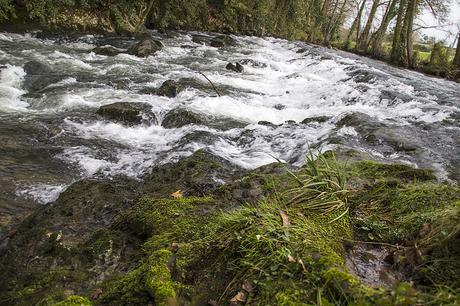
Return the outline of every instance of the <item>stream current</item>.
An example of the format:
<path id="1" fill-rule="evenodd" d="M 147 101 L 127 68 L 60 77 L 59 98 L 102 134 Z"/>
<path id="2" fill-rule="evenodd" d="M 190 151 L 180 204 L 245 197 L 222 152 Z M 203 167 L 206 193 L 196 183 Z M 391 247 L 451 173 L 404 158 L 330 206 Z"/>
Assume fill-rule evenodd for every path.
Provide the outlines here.
<path id="1" fill-rule="evenodd" d="M 129 38 L 96 36 L 64 37 L 45 37 L 39 33 L 25 34 L 0 33 L 0 221 L 7 224 L 17 210 L 53 201 L 71 182 L 88 177 L 110 177 L 121 175 L 141 179 L 152 166 L 180 159 L 204 148 L 240 167 L 251 169 L 275 161 L 274 156 L 295 166 L 301 166 L 308 148 L 349 148 L 386 162 L 397 162 L 434 169 L 440 179 L 460 180 L 460 84 L 393 67 L 367 58 L 303 43 L 271 38 L 237 37 L 238 46 L 218 49 L 207 44 L 213 35 L 193 32 L 175 32 L 167 35 L 151 32 L 152 36 L 162 41 L 165 48 L 153 56 L 142 58 L 126 54 L 110 57 L 93 54 L 93 47 L 108 45 L 126 49 L 137 41 Z M 98 107 L 116 102 L 144 102 L 150 104 L 157 119 L 156 123 L 129 126 L 105 120 L 95 115 Z M 186 109 L 207 118 L 208 124 L 193 124 L 177 128 L 163 128 L 161 122 L 167 112 L 177 108 Z M 177 80 L 183 89 L 176 97 L 170 98 L 140 93 L 144 88 L 160 86 L 167 79 Z M 50 69 L 29 76 L 24 69 L 25 63 L 35 61 L 48 65 Z M 241 62 L 245 68 L 242 74 L 225 69 L 228 62 Z M 208 82 L 198 72 L 204 73 L 216 86 L 222 95 L 218 97 Z"/>

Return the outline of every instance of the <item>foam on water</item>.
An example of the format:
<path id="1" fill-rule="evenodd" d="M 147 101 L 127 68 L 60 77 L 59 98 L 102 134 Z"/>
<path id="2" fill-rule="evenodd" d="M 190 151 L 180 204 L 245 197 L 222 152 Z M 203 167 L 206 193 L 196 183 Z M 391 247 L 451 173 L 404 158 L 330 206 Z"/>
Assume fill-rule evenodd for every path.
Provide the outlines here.
<path id="1" fill-rule="evenodd" d="M 16 195 L 28 199 L 33 200 L 38 203 L 42 204 L 46 204 L 55 201 L 58 197 L 67 187 L 66 185 L 55 185 L 39 184 L 37 185 L 25 186 L 16 192 Z"/>
<path id="2" fill-rule="evenodd" d="M 21 88 L 22 84 L 25 74 L 24 70 L 20 67 L 14 66 L 7 64 L 6 67 L 0 70 L 0 111 L 9 112 L 22 111 L 26 110 L 29 104 L 19 98 L 26 92 Z"/>

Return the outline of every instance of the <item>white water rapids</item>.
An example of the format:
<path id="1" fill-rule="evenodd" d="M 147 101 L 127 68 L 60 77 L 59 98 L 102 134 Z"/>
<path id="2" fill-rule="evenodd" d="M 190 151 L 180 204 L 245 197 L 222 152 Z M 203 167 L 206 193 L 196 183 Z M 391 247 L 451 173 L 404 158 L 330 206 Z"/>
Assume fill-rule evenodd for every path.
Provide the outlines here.
<path id="1" fill-rule="evenodd" d="M 434 168 L 441 178 L 459 179 L 460 84 L 388 66 L 379 62 L 314 46 L 272 38 L 235 37 L 240 46 L 219 49 L 192 41 L 193 35 L 207 36 L 199 33 L 176 33 L 167 37 L 152 33 L 166 45 L 163 50 L 145 59 L 125 54 L 109 57 L 94 54 L 90 50 L 97 45 L 111 44 L 124 49 L 136 41 L 124 38 L 107 38 L 88 36 L 70 39 L 56 38 L 38 38 L 33 35 L 0 33 L 0 75 L 0 135 L 4 146 L 0 152 L 0 171 L 16 195 L 40 202 L 51 202 L 70 182 L 83 177 L 124 175 L 140 179 L 153 165 L 176 160 L 203 148 L 244 168 L 253 168 L 275 161 L 274 156 L 296 166 L 303 164 L 303 156 L 310 146 L 317 148 L 352 148 L 380 160 L 407 163 L 416 166 Z M 95 113 L 99 106 L 116 102 L 145 102 L 150 104 L 159 121 L 158 125 L 129 126 L 100 119 Z M 179 128 L 166 129 L 161 126 L 161 120 L 169 110 L 183 107 L 211 119 L 213 125 L 189 125 Z M 157 87 L 168 78 L 189 84 L 175 99 L 138 93 L 145 87 Z M 31 82 L 23 69 L 26 62 L 32 60 L 49 65 L 52 71 Z M 225 69 L 227 62 L 244 62 L 244 73 L 236 73 Z M 224 94 L 218 98 L 208 83 L 198 72 L 203 72 Z"/>

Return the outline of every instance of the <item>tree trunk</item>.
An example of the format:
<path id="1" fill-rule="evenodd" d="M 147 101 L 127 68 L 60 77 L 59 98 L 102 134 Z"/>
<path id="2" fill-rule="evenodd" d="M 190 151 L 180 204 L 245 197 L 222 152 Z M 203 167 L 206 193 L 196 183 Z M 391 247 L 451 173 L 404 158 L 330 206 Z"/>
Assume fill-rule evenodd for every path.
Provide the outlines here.
<path id="1" fill-rule="evenodd" d="M 329 41 L 331 41 L 334 35 L 338 29 L 338 27 L 342 25 L 344 20 L 345 14 L 345 9 L 348 3 L 348 0 L 344 0 L 340 9 L 340 13 L 337 16 L 337 17 L 333 23 L 333 26 L 329 34 Z"/>
<path id="2" fill-rule="evenodd" d="M 392 47 L 391 54 L 391 61 L 395 63 L 398 63 L 401 57 L 401 53 L 402 53 L 404 49 L 403 46 L 403 42 L 401 39 L 401 33 L 402 35 L 404 17 L 406 5 L 406 0 L 400 0 L 398 11 L 396 24 L 394 28 Z"/>
<path id="3" fill-rule="evenodd" d="M 396 5 L 398 2 L 398 0 L 391 0 L 390 4 L 388 5 L 384 16 L 381 24 L 376 32 L 372 36 L 370 42 L 372 49 L 372 55 L 376 57 L 382 57 L 382 47 L 381 49 L 383 39 L 386 32 L 390 23 L 396 15 L 397 11 L 396 10 Z"/>
<path id="4" fill-rule="evenodd" d="M 417 12 L 417 8 L 418 0 L 409 0 L 408 7 L 406 15 L 407 24 L 406 27 L 406 51 L 407 65 L 412 68 L 414 67 L 413 54 L 413 24 L 415 16 Z"/>
<path id="5" fill-rule="evenodd" d="M 340 0 L 336 0 L 334 6 L 332 13 L 329 16 L 329 20 L 324 32 L 324 43 L 325 45 L 329 45 L 329 37 L 333 27 L 333 23 L 335 14 L 336 13 L 339 1 Z"/>
<path id="6" fill-rule="evenodd" d="M 350 49 L 349 48 L 351 42 L 351 38 L 353 34 L 353 33 L 356 29 L 358 32 L 357 37 L 359 34 L 359 26 L 362 14 L 365 6 L 366 0 L 363 0 L 361 4 L 359 4 L 359 6 L 357 16 L 354 20 L 351 26 L 346 39 L 345 46 L 346 49 Z"/>
<path id="7" fill-rule="evenodd" d="M 453 61 L 453 65 L 455 69 L 460 69 L 460 33 L 459 31 L 457 38 L 457 45 L 455 55 Z"/>
<path id="8" fill-rule="evenodd" d="M 368 44 L 370 30 L 374 20 L 377 9 L 380 3 L 380 0 L 374 0 L 365 26 L 359 40 L 359 44 L 358 49 L 362 51 L 367 52 L 367 48 Z"/>

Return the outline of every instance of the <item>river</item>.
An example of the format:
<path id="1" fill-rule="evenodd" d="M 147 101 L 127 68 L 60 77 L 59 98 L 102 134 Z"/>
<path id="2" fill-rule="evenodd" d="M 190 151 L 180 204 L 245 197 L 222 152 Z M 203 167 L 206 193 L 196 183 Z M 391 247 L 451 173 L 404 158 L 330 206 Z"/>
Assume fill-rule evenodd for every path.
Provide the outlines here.
<path id="1" fill-rule="evenodd" d="M 7 225 L 35 206 L 51 202 L 73 181 L 94 176 L 109 178 L 120 175 L 141 179 L 153 165 L 174 161 L 203 148 L 241 167 L 250 169 L 275 161 L 275 157 L 300 167 L 309 148 L 317 149 L 350 148 L 378 160 L 434 169 L 441 180 L 459 181 L 460 174 L 460 84 L 389 66 L 381 62 L 317 46 L 273 38 L 235 37 L 239 46 L 218 49 L 205 44 L 213 35 L 193 32 L 172 32 L 167 35 L 151 32 L 154 37 L 161 40 L 165 47 L 153 57 L 141 58 L 126 54 L 109 57 L 90 52 L 95 46 L 110 45 L 126 49 L 136 41 L 130 38 L 87 35 L 78 37 L 44 36 L 39 33 L 25 34 L 0 33 L 0 202 L 0 222 Z M 130 126 L 105 120 L 95 114 L 98 107 L 115 102 L 144 102 L 150 104 L 157 119 L 155 123 Z M 190 110 L 206 118 L 206 124 L 194 124 L 176 128 L 165 128 L 160 125 L 166 113 L 177 108 Z M 141 93 L 142 89 L 159 86 L 167 79 L 177 80 L 183 88 L 176 97 L 170 98 Z M 50 69 L 28 76 L 23 66 L 31 60 L 48 65 Z M 228 62 L 242 62 L 245 69 L 242 74 L 225 69 Z M 208 82 L 198 72 L 204 73 L 216 86 L 223 96 L 218 97 Z"/>

